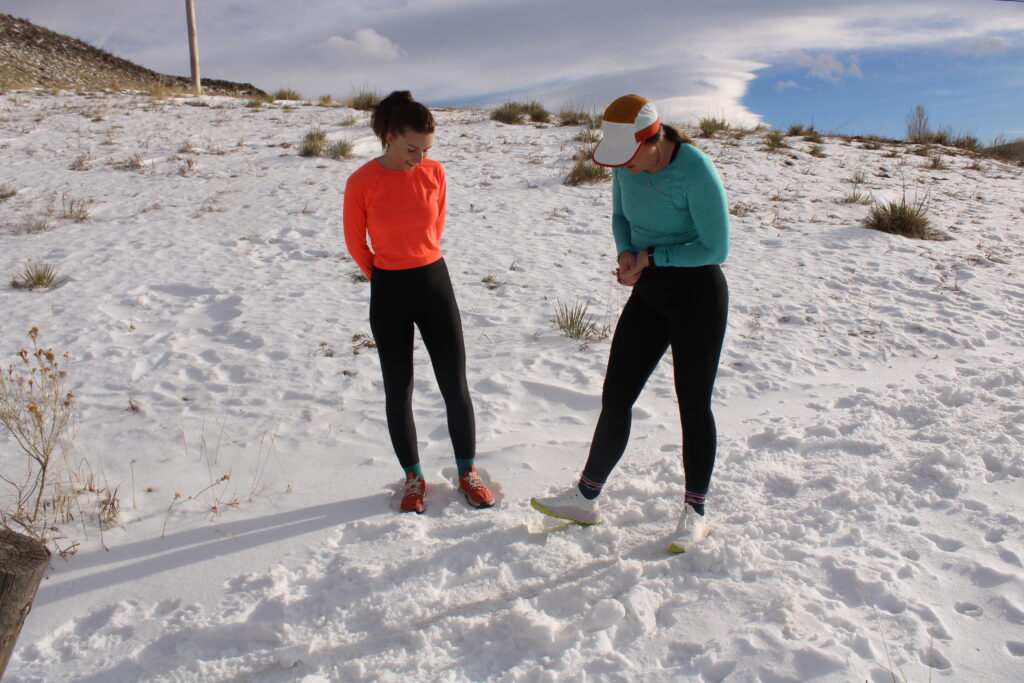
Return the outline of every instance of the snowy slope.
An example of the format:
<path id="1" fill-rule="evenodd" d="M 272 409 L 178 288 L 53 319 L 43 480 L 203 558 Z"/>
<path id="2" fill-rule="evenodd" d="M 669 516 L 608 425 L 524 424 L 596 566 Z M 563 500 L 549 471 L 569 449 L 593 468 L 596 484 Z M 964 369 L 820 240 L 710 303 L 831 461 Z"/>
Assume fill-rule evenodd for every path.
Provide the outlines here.
<path id="1" fill-rule="evenodd" d="M 697 552 L 669 557 L 664 547 L 681 505 L 680 433 L 667 358 L 637 403 L 631 444 L 604 497 L 605 526 L 548 532 L 527 500 L 573 481 L 582 465 L 598 408 L 608 341 L 570 342 L 552 325 L 554 301 L 586 300 L 600 324 L 612 326 L 629 292 L 614 283 L 609 185 L 573 188 L 560 184 L 576 148 L 576 128 L 503 126 L 472 110 L 441 111 L 434 155 L 449 173 L 449 216 L 444 247 L 462 312 L 478 426 L 480 466 L 500 499 L 494 510 L 472 511 L 456 494 L 443 407 L 425 352 L 417 348 L 415 409 L 428 492 L 425 516 L 398 515 L 394 496 L 401 473 L 389 446 L 376 353 L 366 347 L 368 288 L 342 246 L 340 208 L 345 178 L 378 151 L 363 112 L 315 106 L 251 108 L 228 98 L 151 102 L 144 98 L 12 92 L 0 97 L 0 182 L 19 191 L 0 205 L 0 276 L 13 277 L 28 259 L 53 263 L 69 282 L 47 293 L 1 288 L 0 354 L 11 360 L 36 325 L 45 344 L 71 353 L 79 426 L 75 453 L 121 500 L 120 524 L 100 534 L 86 494 L 83 521 L 61 529 L 80 549 L 67 561 L 55 558 L 6 674 L 10 681 L 258 680 L 694 680 L 698 681 L 1017 680 L 1024 669 L 1024 349 L 1024 203 L 1020 168 L 943 152 L 949 170 L 932 170 L 907 148 L 826 138 L 821 159 L 798 137 L 783 153 L 768 153 L 759 134 L 698 142 L 718 163 L 733 209 L 730 323 L 716 392 L 721 449 L 709 505 L 714 532 Z M 930 215 L 949 241 L 911 241 L 861 228 L 867 206 L 839 203 L 859 170 L 878 198 L 928 197 Z M 359 158 L 343 162 L 298 156 L 298 144 L 314 125 L 355 143 Z M 92 219 L 78 223 L 58 217 L 68 201 L 85 201 Z M 21 466 L 14 440 L 3 434 L 0 455 L 6 468 Z M 42 219 L 51 230 L 25 235 L 23 227 Z"/>

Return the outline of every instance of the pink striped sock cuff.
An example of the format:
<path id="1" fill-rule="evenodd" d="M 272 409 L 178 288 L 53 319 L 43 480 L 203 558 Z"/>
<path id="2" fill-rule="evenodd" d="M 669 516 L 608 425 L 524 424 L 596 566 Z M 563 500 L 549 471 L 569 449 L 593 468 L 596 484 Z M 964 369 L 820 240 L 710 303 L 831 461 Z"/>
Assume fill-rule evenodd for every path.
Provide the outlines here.
<path id="1" fill-rule="evenodd" d="M 685 493 L 685 503 L 696 504 L 701 505 L 705 503 L 707 495 L 703 494 L 692 492 L 688 490 Z"/>

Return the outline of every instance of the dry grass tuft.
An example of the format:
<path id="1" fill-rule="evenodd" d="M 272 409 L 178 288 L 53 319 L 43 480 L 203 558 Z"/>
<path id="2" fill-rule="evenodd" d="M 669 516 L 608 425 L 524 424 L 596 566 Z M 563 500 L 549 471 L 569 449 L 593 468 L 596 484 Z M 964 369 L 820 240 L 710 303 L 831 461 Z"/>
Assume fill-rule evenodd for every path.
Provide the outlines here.
<path id="1" fill-rule="evenodd" d="M 28 460 L 27 474 L 23 477 L 11 478 L 2 474 L 0 478 L 16 493 L 13 510 L 3 510 L 4 523 L 10 528 L 11 521 L 34 538 L 47 541 L 52 531 L 52 507 L 45 497 L 57 464 L 55 456 L 58 448 L 69 439 L 68 427 L 71 421 L 74 395 L 67 387 L 67 373 L 63 366 L 69 354 L 59 356 L 51 349 L 39 346 L 39 329 L 34 327 L 28 332 L 33 349 L 23 349 L 17 354 L 21 363 L 9 365 L 5 371 L 0 371 L 0 423 L 5 427 Z"/>
<path id="2" fill-rule="evenodd" d="M 768 151 L 775 152 L 788 146 L 785 139 L 785 135 L 780 131 L 771 130 L 764 134 L 764 140 Z"/>
<path id="3" fill-rule="evenodd" d="M 557 299 L 554 305 L 555 313 L 554 323 L 568 339 L 588 341 L 608 338 L 609 332 L 607 325 L 599 327 L 597 323 L 588 313 L 589 304 L 576 299 L 572 305 Z"/>
<path id="4" fill-rule="evenodd" d="M 319 128 L 315 128 L 306 133 L 299 151 L 299 155 L 305 157 L 318 157 L 322 156 L 327 142 L 327 137 L 326 132 Z"/>
<path id="5" fill-rule="evenodd" d="M 271 96 L 273 100 L 300 101 L 304 99 L 299 92 L 291 88 L 280 88 L 273 92 Z"/>
<path id="6" fill-rule="evenodd" d="M 525 119 L 537 123 L 546 123 L 550 121 L 551 115 L 538 101 L 520 102 L 513 102 L 509 101 L 492 110 L 490 118 L 506 124 L 519 125 L 525 123 Z"/>
<path id="7" fill-rule="evenodd" d="M 908 203 L 905 193 L 901 199 L 882 202 L 875 202 L 870 210 L 865 223 L 866 227 L 883 232 L 915 239 L 942 239 L 941 235 L 931 228 L 930 220 L 927 215 L 927 198 Z"/>
<path id="8" fill-rule="evenodd" d="M 44 262 L 35 263 L 27 261 L 20 274 L 12 279 L 11 286 L 20 289 L 25 289 L 30 291 L 38 289 L 51 289 L 60 283 L 56 267 Z"/>
<path id="9" fill-rule="evenodd" d="M 699 120 L 698 125 L 701 132 L 701 137 L 708 138 L 712 138 L 717 132 L 729 130 L 731 125 L 723 118 L 711 117 L 704 117 Z"/>
<path id="10" fill-rule="evenodd" d="M 378 105 L 382 98 L 375 92 L 365 88 L 351 95 L 346 104 L 351 108 L 363 111 L 371 111 Z"/>
<path id="11" fill-rule="evenodd" d="M 608 168 L 595 164 L 592 160 L 594 146 L 578 150 L 575 156 L 575 163 L 563 180 L 563 185 L 576 186 L 611 181 L 612 175 Z"/>

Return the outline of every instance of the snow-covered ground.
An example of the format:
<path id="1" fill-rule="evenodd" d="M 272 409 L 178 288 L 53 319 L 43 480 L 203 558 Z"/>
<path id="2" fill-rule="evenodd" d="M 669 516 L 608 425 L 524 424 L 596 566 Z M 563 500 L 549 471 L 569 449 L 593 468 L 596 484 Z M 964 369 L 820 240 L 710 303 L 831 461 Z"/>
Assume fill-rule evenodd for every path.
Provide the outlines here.
<path id="1" fill-rule="evenodd" d="M 399 515 L 394 497 L 401 473 L 388 442 L 377 356 L 366 346 L 368 287 L 343 249 L 340 207 L 346 176 L 378 152 L 363 112 L 316 106 L 253 108 L 231 99 L 153 102 L 141 97 L 11 92 L 0 97 L 0 181 L 18 192 L 0 204 L 0 353 L 8 364 L 38 325 L 45 345 L 70 353 L 79 427 L 75 454 L 121 500 L 120 524 L 100 534 L 89 494 L 82 495 L 83 519 L 61 529 L 78 554 L 53 561 L 7 671 L 9 681 L 254 680 L 379 680 L 1012 681 L 1024 673 L 1024 188 L 1021 168 L 942 152 L 948 170 L 933 170 L 908 148 L 826 138 L 821 159 L 797 136 L 783 153 L 768 153 L 759 134 L 698 142 L 719 165 L 733 209 L 730 321 L 717 389 L 720 454 L 709 505 L 714 532 L 696 552 L 669 557 L 665 544 L 681 506 L 680 432 L 667 357 L 637 404 L 631 443 L 603 498 L 606 525 L 549 532 L 527 501 L 576 480 L 596 419 L 608 341 L 570 342 L 552 324 L 554 302 L 587 301 L 600 324 L 612 325 L 629 292 L 614 283 L 609 186 L 564 187 L 578 128 L 500 125 L 476 110 L 441 111 L 434 155 L 448 169 L 449 215 L 444 246 L 463 316 L 479 436 L 479 464 L 500 499 L 494 510 L 474 511 L 456 493 L 443 407 L 424 349 L 416 350 L 416 416 L 428 488 L 426 515 Z M 949 241 L 913 241 L 863 229 L 866 205 L 839 203 L 859 171 L 876 198 L 928 198 L 930 215 Z M 298 156 L 300 140 L 314 126 L 353 141 L 359 158 L 343 162 Z M 5 286 L 29 259 L 52 263 L 69 281 L 53 291 L 29 292 Z M 14 440 L 2 434 L 0 454 L 6 467 L 22 466 Z M 91 220 L 79 223 L 59 218 L 68 202 L 84 202 Z M 42 220 L 52 229 L 27 235 L 24 227 Z"/>

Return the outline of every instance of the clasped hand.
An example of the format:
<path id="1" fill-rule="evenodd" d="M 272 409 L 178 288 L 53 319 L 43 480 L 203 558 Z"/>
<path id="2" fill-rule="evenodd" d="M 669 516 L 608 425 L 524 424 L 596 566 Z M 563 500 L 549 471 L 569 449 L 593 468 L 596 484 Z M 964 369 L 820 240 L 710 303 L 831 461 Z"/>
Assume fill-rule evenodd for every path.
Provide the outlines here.
<path id="1" fill-rule="evenodd" d="M 641 276 L 643 270 L 650 265 L 649 254 L 645 251 L 639 252 L 638 254 L 630 251 L 625 251 L 619 255 L 618 264 L 616 271 L 616 275 L 618 283 L 626 286 L 634 286 Z"/>

